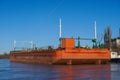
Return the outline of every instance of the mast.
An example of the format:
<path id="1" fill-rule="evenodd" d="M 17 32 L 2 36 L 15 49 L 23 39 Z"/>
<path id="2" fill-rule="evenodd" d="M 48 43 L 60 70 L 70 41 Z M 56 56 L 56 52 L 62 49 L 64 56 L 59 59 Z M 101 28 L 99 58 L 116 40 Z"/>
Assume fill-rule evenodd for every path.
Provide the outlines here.
<path id="1" fill-rule="evenodd" d="M 96 27 L 96 20 L 94 23 L 94 38 L 97 39 Z"/>
<path id="2" fill-rule="evenodd" d="M 62 24 L 61 19 L 60 17 L 59 30 L 60 28 L 59 33 L 60 31 L 59 35 L 59 39 L 60 43 L 59 47 L 61 48 L 62 47 L 61 43 L 62 44 L 61 42 L 62 38 Z"/>
<path id="3" fill-rule="evenodd" d="M 98 47 L 97 44 L 97 38 L 96 25 L 96 20 L 94 23 L 94 35 L 93 44 L 93 48 L 97 48 Z"/>
<path id="4" fill-rule="evenodd" d="M 60 19 L 60 23 L 59 28 L 60 26 L 60 32 L 59 36 L 61 39 L 62 35 L 62 28 L 61 17 Z"/>

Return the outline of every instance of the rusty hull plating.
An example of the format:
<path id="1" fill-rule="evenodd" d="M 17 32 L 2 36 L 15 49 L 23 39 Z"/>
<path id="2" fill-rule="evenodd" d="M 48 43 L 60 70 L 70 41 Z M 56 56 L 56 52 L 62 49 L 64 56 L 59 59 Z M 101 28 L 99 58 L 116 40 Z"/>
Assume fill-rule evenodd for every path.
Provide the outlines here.
<path id="1" fill-rule="evenodd" d="M 49 50 L 50 49 L 44 50 L 29 50 L 23 51 L 25 50 L 19 51 L 11 51 L 10 54 L 10 61 L 22 62 L 29 63 L 35 63 L 50 64 L 105 64 L 109 62 L 110 58 L 110 51 L 108 49 L 102 48 L 75 48 L 75 45 L 74 38 L 62 38 L 61 41 L 61 48 Z"/>

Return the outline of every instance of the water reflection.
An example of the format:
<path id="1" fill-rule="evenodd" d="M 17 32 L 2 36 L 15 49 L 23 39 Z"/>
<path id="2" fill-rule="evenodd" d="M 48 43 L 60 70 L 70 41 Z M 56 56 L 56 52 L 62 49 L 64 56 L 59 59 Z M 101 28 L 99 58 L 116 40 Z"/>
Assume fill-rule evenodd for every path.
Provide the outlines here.
<path id="1" fill-rule="evenodd" d="M 117 74 L 115 71 L 117 71 L 117 68 L 115 66 L 111 66 L 115 68 L 113 68 L 109 65 L 49 65 L 33 64 L 19 63 L 13 62 L 9 62 L 9 60 L 5 61 L 7 60 L 2 60 L 0 63 L 0 76 L 1 74 L 0 80 L 111 80 L 111 75 L 118 74 L 116 75 L 118 75 L 119 71 Z M 118 78 L 113 77 L 112 80 L 118 79 L 120 77 L 118 76 Z M 112 70 L 112 74 L 111 73 L 111 68 Z"/>
<path id="2" fill-rule="evenodd" d="M 111 76 L 110 65 L 75 65 L 77 66 L 73 65 L 75 66 L 55 66 L 54 68 L 55 74 L 57 71 L 57 75 L 59 75 L 58 79 L 61 80 L 111 80 Z M 52 76 L 54 76 L 53 74 Z"/>
<path id="3" fill-rule="evenodd" d="M 120 63 L 118 64 L 111 64 L 111 80 L 120 80 Z"/>

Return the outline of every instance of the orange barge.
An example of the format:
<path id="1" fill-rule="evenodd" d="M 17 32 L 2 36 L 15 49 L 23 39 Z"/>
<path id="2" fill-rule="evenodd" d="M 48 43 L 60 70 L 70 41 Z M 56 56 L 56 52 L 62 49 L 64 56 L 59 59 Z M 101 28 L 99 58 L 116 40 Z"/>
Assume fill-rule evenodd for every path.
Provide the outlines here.
<path id="1" fill-rule="evenodd" d="M 34 63 L 51 64 L 105 64 L 109 62 L 110 58 L 110 51 L 108 49 L 102 48 L 87 48 L 75 47 L 75 42 L 74 38 L 62 38 L 61 41 L 61 47 L 56 49 L 53 49 L 49 48 L 45 50 L 33 49 L 35 50 L 27 50 L 15 51 L 11 51 L 10 54 L 10 61 L 22 62 L 29 63 Z"/>

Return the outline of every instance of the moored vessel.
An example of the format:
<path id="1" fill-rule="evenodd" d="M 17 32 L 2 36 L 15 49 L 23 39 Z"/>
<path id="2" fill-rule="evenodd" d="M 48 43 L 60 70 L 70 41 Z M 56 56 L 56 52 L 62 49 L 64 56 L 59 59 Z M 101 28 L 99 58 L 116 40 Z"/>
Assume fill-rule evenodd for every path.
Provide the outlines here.
<path id="1" fill-rule="evenodd" d="M 34 63 L 51 64 L 104 64 L 109 62 L 110 58 L 110 51 L 108 49 L 102 48 L 88 48 L 78 47 L 74 47 L 75 43 L 74 45 L 74 38 L 62 38 L 61 40 L 61 44 L 62 43 L 60 48 L 55 49 L 49 48 L 45 50 L 38 50 L 40 49 L 33 50 L 29 50 L 15 51 L 11 51 L 10 54 L 10 61 L 22 62 L 29 63 Z"/>

